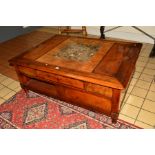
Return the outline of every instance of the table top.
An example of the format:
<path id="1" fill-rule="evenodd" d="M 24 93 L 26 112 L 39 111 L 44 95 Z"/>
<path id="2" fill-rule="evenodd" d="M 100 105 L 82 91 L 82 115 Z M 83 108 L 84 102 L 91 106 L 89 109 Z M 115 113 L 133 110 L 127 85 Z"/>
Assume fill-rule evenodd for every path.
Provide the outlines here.
<path id="1" fill-rule="evenodd" d="M 135 67 L 135 64 L 139 54 L 142 44 L 138 43 L 118 41 L 103 40 L 101 39 L 89 38 L 75 37 L 59 35 L 56 35 L 51 38 L 37 46 L 22 54 L 10 60 L 10 64 L 17 66 L 19 65 L 56 74 L 76 79 L 83 80 L 87 82 L 91 82 L 102 85 L 119 89 L 124 89 L 128 82 Z"/>

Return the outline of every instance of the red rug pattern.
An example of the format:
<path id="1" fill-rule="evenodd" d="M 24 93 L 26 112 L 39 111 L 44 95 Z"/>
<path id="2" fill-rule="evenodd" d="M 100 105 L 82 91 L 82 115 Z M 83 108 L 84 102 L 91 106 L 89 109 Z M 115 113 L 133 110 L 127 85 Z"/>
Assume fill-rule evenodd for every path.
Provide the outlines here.
<path id="1" fill-rule="evenodd" d="M 7 101 L 1 105 L 0 106 L 0 128 L 14 129 L 18 128 L 27 129 L 106 129 L 106 128 L 110 129 L 114 128 L 119 129 L 133 129 L 140 128 L 129 123 L 125 122 L 121 120 L 118 120 L 116 124 L 112 124 L 111 119 L 111 118 L 101 114 L 93 112 L 77 106 L 74 106 L 68 103 L 64 102 L 51 98 L 29 91 L 27 95 L 22 89 L 21 91 Z"/>

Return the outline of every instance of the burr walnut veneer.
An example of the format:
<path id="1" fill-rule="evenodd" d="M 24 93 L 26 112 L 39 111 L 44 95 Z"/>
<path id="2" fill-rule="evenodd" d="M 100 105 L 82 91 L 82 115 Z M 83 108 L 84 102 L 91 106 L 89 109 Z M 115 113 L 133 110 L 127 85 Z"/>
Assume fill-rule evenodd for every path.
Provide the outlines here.
<path id="1" fill-rule="evenodd" d="M 69 36 L 56 35 L 51 38 L 37 46 L 26 52 L 10 60 L 10 64 L 14 66 L 16 70 L 21 86 L 26 90 L 32 90 L 70 103 L 90 109 L 90 110 L 100 112 L 112 117 L 113 122 L 116 122 L 121 104 L 120 103 L 120 95 L 122 90 L 126 89 L 128 83 L 135 68 L 135 64 L 139 54 L 141 47 L 140 43 L 123 42 L 89 38 L 73 37 Z"/>

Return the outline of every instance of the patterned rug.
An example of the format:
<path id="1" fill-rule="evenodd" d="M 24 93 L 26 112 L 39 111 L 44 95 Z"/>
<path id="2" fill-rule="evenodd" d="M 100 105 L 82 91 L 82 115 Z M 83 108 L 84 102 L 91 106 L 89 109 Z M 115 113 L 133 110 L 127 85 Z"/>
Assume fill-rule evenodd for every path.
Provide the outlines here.
<path id="1" fill-rule="evenodd" d="M 112 124 L 111 119 L 112 118 L 107 117 L 107 116 L 84 109 L 58 100 L 37 94 L 33 92 L 29 91 L 27 95 L 22 89 L 21 91 L 7 101 L 1 105 L 0 106 L 0 128 L 11 129 L 21 128 L 24 129 L 106 129 L 106 128 L 110 129 L 114 128 L 119 129 L 133 129 L 140 128 L 129 123 L 125 122 L 121 120 L 118 120 L 116 124 Z"/>

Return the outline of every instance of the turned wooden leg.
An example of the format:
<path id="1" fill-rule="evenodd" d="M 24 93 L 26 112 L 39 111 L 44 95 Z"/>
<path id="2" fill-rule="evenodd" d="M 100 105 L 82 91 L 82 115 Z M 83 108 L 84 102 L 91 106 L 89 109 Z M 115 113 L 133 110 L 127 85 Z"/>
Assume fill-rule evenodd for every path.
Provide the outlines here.
<path id="1" fill-rule="evenodd" d="M 105 33 L 104 35 L 105 26 L 101 26 L 100 28 L 100 32 L 101 36 L 100 37 L 101 39 L 105 39 Z"/>
<path id="2" fill-rule="evenodd" d="M 112 92 L 113 92 L 112 97 L 112 106 L 111 113 L 112 123 L 116 123 L 118 118 L 119 112 L 119 106 L 120 96 L 121 90 L 117 89 L 113 89 Z"/>

